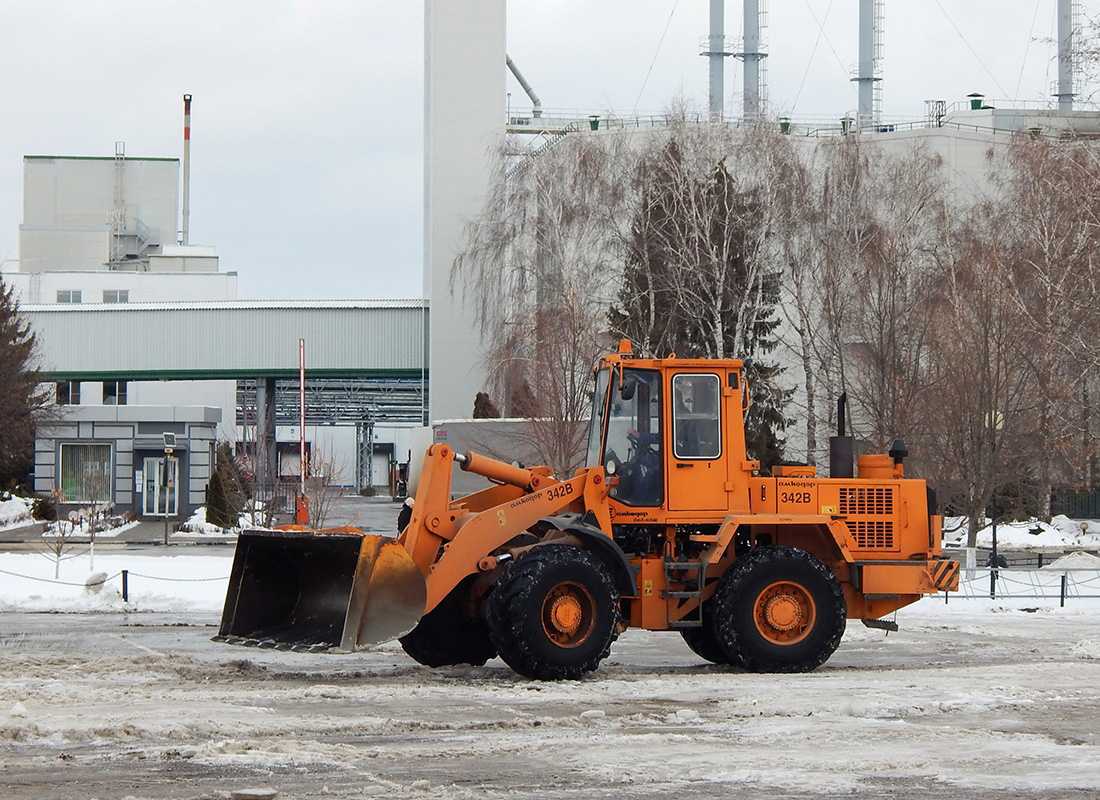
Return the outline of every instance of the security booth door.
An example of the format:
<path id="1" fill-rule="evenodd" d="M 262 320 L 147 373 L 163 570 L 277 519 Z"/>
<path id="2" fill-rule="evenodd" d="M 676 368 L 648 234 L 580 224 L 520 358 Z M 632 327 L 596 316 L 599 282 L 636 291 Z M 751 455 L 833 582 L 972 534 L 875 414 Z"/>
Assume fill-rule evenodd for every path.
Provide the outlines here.
<path id="1" fill-rule="evenodd" d="M 160 457 L 158 458 L 145 458 L 143 462 L 143 516 L 176 516 L 178 511 L 179 473 L 179 459 Z"/>
<path id="2" fill-rule="evenodd" d="M 723 457 L 721 415 L 721 377 L 712 373 L 683 373 L 674 375 L 671 380 L 671 432 L 672 443 L 668 473 L 669 495 L 668 509 L 673 510 L 722 510 L 728 508 L 727 494 L 725 490 L 726 470 Z"/>

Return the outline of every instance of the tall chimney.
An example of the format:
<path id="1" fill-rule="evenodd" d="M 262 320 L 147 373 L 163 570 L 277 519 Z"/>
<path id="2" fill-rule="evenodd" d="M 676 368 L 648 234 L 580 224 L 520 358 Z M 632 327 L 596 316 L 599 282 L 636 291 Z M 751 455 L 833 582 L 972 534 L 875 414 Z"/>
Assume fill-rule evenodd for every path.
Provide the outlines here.
<path id="1" fill-rule="evenodd" d="M 1058 16 L 1057 24 L 1058 40 L 1058 78 L 1056 95 L 1059 110 L 1067 111 L 1073 109 L 1074 87 L 1074 51 L 1077 26 L 1080 8 L 1078 0 L 1058 0 L 1057 10 Z"/>
<path id="2" fill-rule="evenodd" d="M 733 54 L 744 63 L 743 79 L 743 114 L 746 119 L 755 118 L 764 112 L 765 78 L 765 67 L 764 60 L 768 55 L 761 51 L 762 38 L 761 34 L 762 24 L 760 9 L 760 0 L 744 0 L 743 9 L 743 18 L 744 37 L 741 52 Z"/>
<path id="3" fill-rule="evenodd" d="M 182 180 L 183 184 L 182 191 L 182 205 L 181 244 L 185 245 L 189 244 L 189 232 L 190 156 L 191 94 L 183 95 L 184 103 L 184 141 L 183 145 Z"/>
<path id="4" fill-rule="evenodd" d="M 859 58 L 855 76 L 851 79 L 858 84 L 858 111 L 857 124 L 860 129 L 876 126 L 879 121 L 881 112 L 881 80 L 880 73 L 882 38 L 882 0 L 859 0 Z"/>
<path id="5" fill-rule="evenodd" d="M 707 47 L 705 53 L 709 61 L 709 110 L 712 118 L 721 120 L 724 113 L 724 60 L 727 54 L 725 50 L 724 13 L 725 0 L 710 0 L 710 27 Z"/>

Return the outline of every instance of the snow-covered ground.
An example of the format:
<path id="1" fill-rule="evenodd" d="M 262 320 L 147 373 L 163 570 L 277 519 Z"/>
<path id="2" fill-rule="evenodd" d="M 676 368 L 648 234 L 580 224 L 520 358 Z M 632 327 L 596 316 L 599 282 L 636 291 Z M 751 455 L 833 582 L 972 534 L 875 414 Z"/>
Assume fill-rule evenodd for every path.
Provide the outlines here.
<path id="1" fill-rule="evenodd" d="M 57 582 L 53 557 L 37 551 L 0 552 L 0 799 L 58 798 L 223 800 L 244 787 L 268 787 L 288 798 L 538 798 L 542 800 L 755 798 L 917 798 L 1085 800 L 1100 792 L 1100 599 L 1021 599 L 980 597 L 990 573 L 979 570 L 974 597 L 928 598 L 897 613 L 900 631 L 887 635 L 851 622 L 838 651 L 821 669 L 807 675 L 755 675 L 728 671 L 699 661 L 674 634 L 628 630 L 599 670 L 585 680 L 547 684 L 523 680 L 497 659 L 480 668 L 427 669 L 408 659 L 395 642 L 347 656 L 286 653 L 213 644 L 232 559 L 230 547 L 98 548 L 93 559 L 86 546 L 61 563 Z M 1049 569 L 1026 571 L 1058 585 L 1061 567 L 1095 567 L 1094 556 L 1070 555 Z M 98 593 L 83 586 L 91 573 L 106 574 Z M 1073 538 L 1050 548 L 1088 547 L 1087 539 Z M 121 600 L 121 570 L 128 570 L 129 602 Z"/>
<path id="2" fill-rule="evenodd" d="M 996 524 L 997 546 L 1002 549 L 1016 550 L 1065 549 L 1100 549 L 1100 521 L 1079 521 L 1060 515 L 1053 518 L 1050 523 L 1035 520 Z M 967 535 L 966 519 L 952 517 L 943 521 L 943 545 L 948 548 L 965 546 Z M 993 541 L 994 526 L 987 520 L 985 526 L 978 533 L 976 545 L 983 548 L 991 548 Z"/>
<path id="3" fill-rule="evenodd" d="M 124 550 L 120 552 L 99 548 L 93 555 L 86 548 L 61 561 L 58 579 L 54 578 L 56 566 L 54 556 L 45 552 L 0 553 L 0 611 L 73 612 L 101 611 L 220 612 L 224 601 L 233 552 L 229 547 L 210 553 L 196 554 L 193 548 L 174 548 L 182 554 L 144 555 Z M 91 589 L 84 586 L 91 576 L 105 573 L 104 580 L 98 580 Z M 123 569 L 127 572 L 127 602 L 122 599 Z"/>
<path id="4" fill-rule="evenodd" d="M 723 670 L 699 661 L 674 634 L 627 630 L 599 671 L 585 680 L 545 684 L 521 679 L 497 659 L 479 668 L 428 669 L 411 662 L 394 642 L 354 656 L 311 655 L 231 647 L 211 642 L 217 613 L 71 614 L 0 613 L 0 796 L 7 800 L 58 798 L 222 800 L 243 787 L 269 788 L 288 798 L 536 798 L 540 800 L 756 798 L 924 798 L 1083 800 L 1100 794 L 1100 607 L 1091 602 L 1026 611 L 1006 602 L 925 600 L 899 613 L 900 632 L 888 635 L 851 623 L 838 652 L 821 669 L 805 675 L 756 675 Z"/>

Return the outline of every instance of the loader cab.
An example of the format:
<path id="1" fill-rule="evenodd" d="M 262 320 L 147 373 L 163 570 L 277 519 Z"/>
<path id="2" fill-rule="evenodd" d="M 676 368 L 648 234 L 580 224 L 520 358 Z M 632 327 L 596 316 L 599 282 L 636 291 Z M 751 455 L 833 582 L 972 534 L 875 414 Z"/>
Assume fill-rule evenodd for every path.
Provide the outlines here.
<path id="1" fill-rule="evenodd" d="M 742 418 L 747 390 L 741 374 L 741 362 L 732 360 L 675 359 L 651 360 L 625 357 L 606 358 L 597 372 L 586 462 L 588 466 L 602 466 L 611 480 L 610 501 L 632 508 L 662 509 L 672 518 L 689 522 L 701 514 L 707 516 L 747 505 L 747 479 Z M 637 519 L 638 523 L 656 520 L 648 514 Z"/>

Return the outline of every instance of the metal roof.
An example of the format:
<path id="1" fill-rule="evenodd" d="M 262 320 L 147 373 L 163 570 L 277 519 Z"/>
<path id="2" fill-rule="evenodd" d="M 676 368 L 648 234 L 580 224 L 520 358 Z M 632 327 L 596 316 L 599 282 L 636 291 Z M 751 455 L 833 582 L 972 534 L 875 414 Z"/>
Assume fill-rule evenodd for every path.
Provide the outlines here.
<path id="1" fill-rule="evenodd" d="M 306 339 L 306 374 L 312 377 L 421 377 L 426 376 L 428 305 L 424 300 L 356 300 L 348 301 L 237 301 L 233 302 L 27 305 L 19 307 L 39 341 L 39 365 L 46 380 L 183 380 L 297 376 L 299 339 Z"/>

